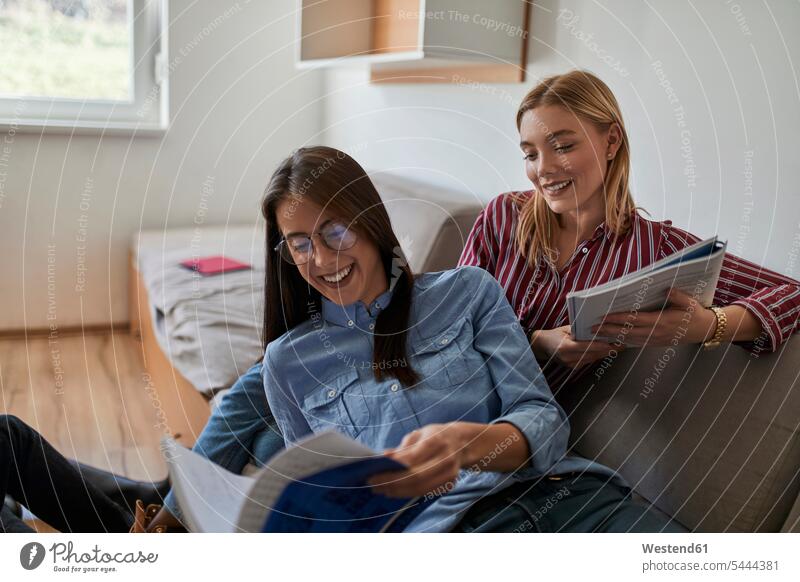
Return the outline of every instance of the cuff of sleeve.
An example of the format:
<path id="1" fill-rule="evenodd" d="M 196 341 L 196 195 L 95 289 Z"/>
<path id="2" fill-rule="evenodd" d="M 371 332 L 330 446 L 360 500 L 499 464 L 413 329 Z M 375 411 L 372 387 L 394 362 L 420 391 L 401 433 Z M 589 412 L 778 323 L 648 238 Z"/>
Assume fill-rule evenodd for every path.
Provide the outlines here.
<path id="1" fill-rule="evenodd" d="M 489 424 L 509 423 L 519 430 L 524 436 L 528 444 L 530 457 L 526 465 L 519 468 L 512 473 L 513 478 L 523 480 L 546 474 L 565 453 L 567 446 L 568 431 L 563 424 L 555 430 L 551 431 L 544 430 L 546 425 L 552 424 L 539 417 L 531 419 L 530 415 L 513 413 L 494 420 Z"/>
<path id="2" fill-rule="evenodd" d="M 752 352 L 775 351 L 780 344 L 780 329 L 776 321 L 774 316 L 765 305 L 758 301 L 750 298 L 743 298 L 730 303 L 730 305 L 739 305 L 745 308 L 757 318 L 761 324 L 762 328 L 762 332 L 759 337 L 752 341 L 741 341 L 733 342 Z"/>

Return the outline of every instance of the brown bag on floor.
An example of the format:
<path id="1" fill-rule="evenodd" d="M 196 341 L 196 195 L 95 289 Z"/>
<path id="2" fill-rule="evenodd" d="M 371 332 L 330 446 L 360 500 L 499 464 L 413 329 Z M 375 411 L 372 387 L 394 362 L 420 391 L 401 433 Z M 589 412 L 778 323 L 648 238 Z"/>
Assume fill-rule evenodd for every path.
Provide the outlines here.
<path id="1" fill-rule="evenodd" d="M 146 508 L 141 500 L 137 500 L 135 509 L 134 522 L 130 529 L 130 533 L 164 533 L 167 531 L 167 527 L 163 525 L 156 526 L 151 532 L 148 532 L 147 528 L 152 520 L 158 513 L 162 506 L 155 504 L 149 504 Z"/>

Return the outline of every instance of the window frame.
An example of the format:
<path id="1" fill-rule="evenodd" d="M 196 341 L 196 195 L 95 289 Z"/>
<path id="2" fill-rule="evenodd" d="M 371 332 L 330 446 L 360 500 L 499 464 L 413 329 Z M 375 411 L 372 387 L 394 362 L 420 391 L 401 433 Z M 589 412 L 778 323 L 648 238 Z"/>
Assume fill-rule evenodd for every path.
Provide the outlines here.
<path id="1" fill-rule="evenodd" d="M 17 132 L 43 133 L 162 134 L 168 129 L 169 121 L 168 12 L 168 0 L 130 0 L 128 10 L 132 44 L 130 55 L 130 69 L 132 73 L 132 94 L 127 101 L 54 97 L 26 97 L 0 96 L 0 128 Z"/>

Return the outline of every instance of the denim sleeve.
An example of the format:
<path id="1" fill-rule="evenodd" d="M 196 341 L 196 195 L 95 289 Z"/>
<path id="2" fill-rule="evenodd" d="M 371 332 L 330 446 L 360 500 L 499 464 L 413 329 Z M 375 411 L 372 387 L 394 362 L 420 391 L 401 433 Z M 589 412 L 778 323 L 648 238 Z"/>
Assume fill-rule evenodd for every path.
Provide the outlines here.
<path id="1" fill-rule="evenodd" d="M 313 432 L 298 404 L 287 383 L 280 378 L 281 369 L 274 364 L 274 360 L 281 360 L 273 354 L 278 348 L 274 347 L 280 342 L 272 342 L 267 348 L 264 359 L 263 381 L 269 405 L 273 413 L 287 445 L 291 445 L 301 438 Z"/>
<path id="2" fill-rule="evenodd" d="M 566 454 L 569 431 L 568 419 L 562 408 L 557 404 L 549 388 L 522 329 L 498 282 L 487 271 L 475 270 L 480 274 L 475 277 L 473 310 L 474 346 L 484 357 L 502 406 L 500 417 L 493 420 L 492 424 L 503 422 L 512 423 L 526 438 L 530 452 L 530 459 L 528 464 L 514 473 L 515 477 L 522 478 L 545 474 Z"/>
<path id="3" fill-rule="evenodd" d="M 247 463 L 252 460 L 259 466 L 284 447 L 284 442 L 267 402 L 262 376 L 262 364 L 258 363 L 241 376 L 227 393 L 223 397 L 194 445 L 193 450 L 226 469 L 237 474 L 241 473 Z M 181 518 L 172 491 L 164 498 L 164 505 L 177 517 Z"/>

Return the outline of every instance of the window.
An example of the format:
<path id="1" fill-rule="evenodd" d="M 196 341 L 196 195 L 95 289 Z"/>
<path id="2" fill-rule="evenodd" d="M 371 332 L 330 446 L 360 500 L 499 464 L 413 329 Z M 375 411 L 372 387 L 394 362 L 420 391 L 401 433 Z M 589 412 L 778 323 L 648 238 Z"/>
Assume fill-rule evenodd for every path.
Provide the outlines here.
<path id="1" fill-rule="evenodd" d="M 167 0 L 0 0 L 0 44 L 3 54 L 3 65 L 0 69 L 0 124 L 13 127 L 63 131 L 76 129 L 159 131 L 165 129 L 168 122 L 166 48 Z"/>

